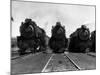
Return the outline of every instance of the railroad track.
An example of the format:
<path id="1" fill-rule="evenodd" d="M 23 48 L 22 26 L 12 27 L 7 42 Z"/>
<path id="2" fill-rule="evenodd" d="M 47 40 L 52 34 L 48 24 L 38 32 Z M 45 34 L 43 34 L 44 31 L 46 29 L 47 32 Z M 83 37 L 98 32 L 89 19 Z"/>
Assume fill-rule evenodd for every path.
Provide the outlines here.
<path id="1" fill-rule="evenodd" d="M 13 57 L 11 57 L 11 61 L 12 60 L 24 57 L 25 56 L 32 54 L 33 53 L 29 53 L 24 55 L 18 56 L 20 55 Z M 41 53 L 42 52 L 34 54 L 35 55 L 37 55 Z"/>
<path id="2" fill-rule="evenodd" d="M 44 67 L 41 72 L 45 72 L 46 69 L 48 65 L 52 58 L 53 58 L 54 54 L 51 55 L 51 56 Z"/>
<path id="3" fill-rule="evenodd" d="M 96 57 L 96 55 L 90 54 L 86 54 L 93 57 Z"/>
<path id="4" fill-rule="evenodd" d="M 24 55 L 18 56 L 20 55 L 12 57 L 11 56 L 11 60 L 12 60 L 23 57 L 28 55 L 30 54 L 26 54 Z"/>
<path id="5" fill-rule="evenodd" d="M 59 66 L 59 69 L 61 69 L 62 72 L 64 70 L 64 71 L 67 71 L 70 70 L 71 71 L 71 70 L 83 70 L 68 55 L 65 54 L 58 54 L 61 55 L 61 57 L 63 57 L 63 59 L 60 58 L 60 59 L 58 58 L 58 59 L 54 59 L 56 57 L 57 57 L 56 54 L 52 54 L 51 56 L 48 60 L 46 64 L 41 72 L 54 72 L 55 70 L 53 69 L 58 68 L 56 66 Z M 51 69 L 47 67 L 52 67 L 52 70 L 51 71 L 47 71 L 48 69 Z M 55 66 L 54 64 L 57 64 L 57 65 Z M 60 68 L 60 67 L 63 67 L 63 68 Z M 67 67 L 67 69 L 64 68 Z M 67 62 L 65 62 L 67 60 Z M 62 64 L 62 66 L 60 66 Z M 49 65 L 52 64 L 52 65 Z M 58 61 L 58 63 L 57 62 Z M 66 65 L 68 65 L 66 66 Z M 75 67 L 73 68 L 73 67 Z M 64 69 L 62 70 L 62 69 Z M 54 61 L 53 61 L 54 60 Z M 55 62 L 56 62 L 56 63 Z M 59 63 L 59 64 L 58 64 Z M 65 64 L 64 64 L 65 63 Z M 71 66 L 71 67 L 70 67 Z M 56 71 L 57 71 L 57 70 Z M 59 70 L 58 71 L 59 71 Z"/>
<path id="6" fill-rule="evenodd" d="M 83 70 L 71 59 L 68 55 L 64 54 L 64 55 L 68 60 L 69 58 L 69 60 L 77 69 L 78 70 Z"/>
<path id="7" fill-rule="evenodd" d="M 21 73 L 26 73 L 27 71 L 31 73 L 42 72 L 42 73 L 45 72 L 56 72 L 71 71 L 85 70 L 88 69 L 95 68 L 95 61 L 93 65 L 93 63 L 91 63 L 92 59 L 96 59 L 91 57 L 92 58 L 91 61 L 89 60 L 91 62 L 88 62 L 88 60 L 86 60 L 85 61 L 80 58 L 83 58 L 85 59 L 84 55 L 85 57 L 85 54 L 79 54 L 80 55 L 78 58 L 77 56 L 79 55 L 75 54 L 68 53 L 64 54 L 66 53 L 59 54 L 57 54 L 49 53 L 51 54 L 47 53 L 43 54 L 41 51 L 40 53 L 38 53 L 31 55 L 28 56 L 24 55 L 26 56 L 24 60 L 23 59 L 23 58 L 19 60 L 19 58 L 16 62 L 16 60 L 11 61 L 14 63 L 12 63 L 13 65 L 13 70 L 14 68 L 13 72 L 18 73 L 22 70 L 24 71 Z M 26 62 L 24 63 L 19 63 L 21 62 Z M 86 56 L 86 57 L 90 57 L 88 56 Z M 15 70 L 19 69 L 18 70 L 18 71 Z M 82 55 L 82 57 L 80 56 Z M 33 69 L 34 67 L 34 71 Z M 30 65 L 27 65 L 28 64 Z M 23 66 L 24 65 L 26 66 Z M 22 66 L 24 67 L 21 67 Z"/>

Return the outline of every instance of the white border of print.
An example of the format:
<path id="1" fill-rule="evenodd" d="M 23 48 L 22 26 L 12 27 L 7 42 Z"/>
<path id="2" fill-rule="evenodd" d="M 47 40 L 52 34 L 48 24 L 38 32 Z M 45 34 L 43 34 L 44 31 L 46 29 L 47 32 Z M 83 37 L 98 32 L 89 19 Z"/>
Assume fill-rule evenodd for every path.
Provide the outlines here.
<path id="1" fill-rule="evenodd" d="M 1 34 L 0 39 L 0 75 L 10 75 L 10 62 L 11 64 L 10 59 L 10 0 L 1 0 L 0 3 L 0 11 L 1 9 L 0 14 L 0 36 Z M 97 8 L 96 12 L 96 16 L 97 14 L 96 19 L 96 29 L 97 33 L 96 31 L 97 40 L 96 38 L 97 42 L 97 49 L 96 47 L 97 51 L 97 57 L 96 55 L 97 59 L 96 70 L 91 70 L 77 71 L 61 72 L 48 73 L 44 73 L 34 74 L 35 75 L 51 75 L 49 74 L 56 75 L 54 74 L 63 75 L 67 75 L 65 74 L 70 75 L 81 75 L 79 74 L 84 75 L 97 75 L 99 74 L 99 70 L 100 64 L 98 63 L 100 63 L 99 59 L 99 55 L 100 51 L 99 48 L 100 34 L 99 36 L 100 32 L 100 28 L 99 30 L 100 26 L 99 28 L 100 24 L 100 20 L 99 22 L 100 18 L 100 9 L 99 11 L 100 7 L 100 3 L 99 5 L 100 1 L 99 0 L 23 0 L 25 1 L 32 1 L 47 2 L 62 3 L 76 4 L 91 5 L 96 5 L 96 10 Z M 29 75 L 34 75 L 32 74 L 26 74 Z M 24 1 L 22 0 L 20 0 L 22 1 Z"/>

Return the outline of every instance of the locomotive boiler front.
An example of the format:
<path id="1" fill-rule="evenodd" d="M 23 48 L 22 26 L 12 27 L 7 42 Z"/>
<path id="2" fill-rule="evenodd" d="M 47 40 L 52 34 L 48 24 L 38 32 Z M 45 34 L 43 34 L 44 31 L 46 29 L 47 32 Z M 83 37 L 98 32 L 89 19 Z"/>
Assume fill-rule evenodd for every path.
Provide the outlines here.
<path id="1" fill-rule="evenodd" d="M 80 30 L 79 28 L 78 35 L 79 39 L 85 41 L 85 40 L 89 40 L 90 36 L 90 32 L 88 28 L 84 25 L 82 25 Z"/>
<path id="2" fill-rule="evenodd" d="M 25 19 L 25 22 L 22 22 L 20 28 L 21 37 L 22 36 L 25 38 L 30 38 L 34 36 L 35 29 L 34 28 L 36 25 L 36 23 L 30 19 Z"/>

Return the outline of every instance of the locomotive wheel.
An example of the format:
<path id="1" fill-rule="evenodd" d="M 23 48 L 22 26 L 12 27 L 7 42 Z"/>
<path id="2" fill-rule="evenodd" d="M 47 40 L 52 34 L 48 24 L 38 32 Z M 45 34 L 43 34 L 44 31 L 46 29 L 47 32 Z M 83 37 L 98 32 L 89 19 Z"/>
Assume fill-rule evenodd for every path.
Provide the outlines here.
<path id="1" fill-rule="evenodd" d="M 34 48 L 31 48 L 30 50 L 32 54 L 36 52 L 35 51 Z"/>
<path id="2" fill-rule="evenodd" d="M 18 51 L 18 52 L 20 56 L 23 55 L 27 54 L 26 53 L 25 50 L 21 49 Z"/>
<path id="3" fill-rule="evenodd" d="M 86 48 L 83 46 L 80 47 L 80 52 L 85 53 L 86 51 L 85 52 Z"/>

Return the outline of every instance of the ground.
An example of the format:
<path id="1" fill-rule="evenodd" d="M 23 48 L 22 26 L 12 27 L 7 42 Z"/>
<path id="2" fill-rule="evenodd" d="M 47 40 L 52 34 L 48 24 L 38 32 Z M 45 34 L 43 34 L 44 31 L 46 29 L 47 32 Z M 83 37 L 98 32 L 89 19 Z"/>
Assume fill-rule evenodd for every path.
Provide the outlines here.
<path id="1" fill-rule="evenodd" d="M 81 70 L 85 70 L 96 69 L 96 56 L 94 56 L 89 55 L 85 53 L 68 53 L 68 52 L 60 54 L 48 53 L 44 53 L 40 52 L 35 54 L 30 54 L 14 59 L 11 60 L 11 72 L 13 75 L 16 74 L 23 74 L 36 73 L 47 72 L 62 71 L 72 71 Z M 93 55 L 93 54 L 95 55 L 95 53 L 90 53 Z"/>

